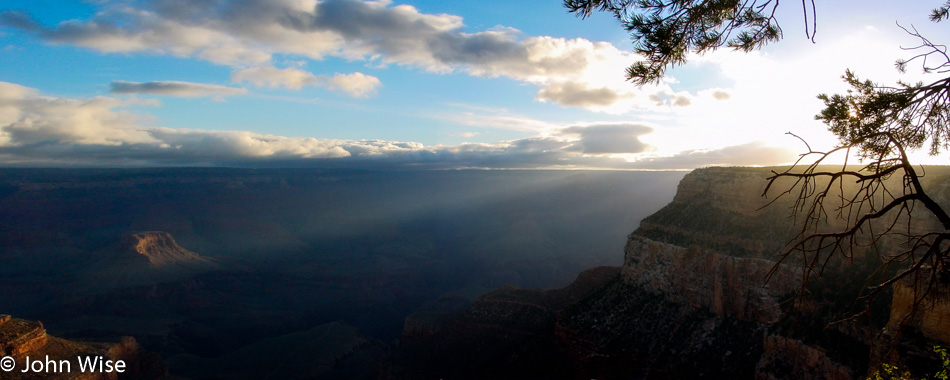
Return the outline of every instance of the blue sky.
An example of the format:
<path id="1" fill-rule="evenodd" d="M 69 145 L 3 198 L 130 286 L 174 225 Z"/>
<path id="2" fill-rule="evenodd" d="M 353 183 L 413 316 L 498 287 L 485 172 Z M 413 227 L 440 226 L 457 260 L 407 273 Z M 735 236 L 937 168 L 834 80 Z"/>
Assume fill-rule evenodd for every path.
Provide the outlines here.
<path id="1" fill-rule="evenodd" d="M 7 1 L 0 10 L 0 164 L 11 166 L 289 165 L 390 165 L 419 167 L 688 169 L 708 165 L 767 165 L 791 162 L 803 146 L 783 133 L 793 131 L 818 146 L 834 143 L 824 126 L 811 118 L 821 108 L 815 94 L 844 90 L 838 77 L 848 68 L 881 82 L 921 77 L 914 72 L 900 78 L 891 64 L 915 43 L 894 24 L 913 25 L 935 38 L 946 34 L 945 25 L 926 22 L 926 14 L 939 2 L 818 2 L 818 32 L 814 44 L 805 38 L 800 4 L 783 5 L 778 14 L 785 39 L 751 55 L 724 51 L 693 58 L 688 65 L 672 69 L 664 83 L 639 88 L 623 80 L 623 68 L 638 59 L 618 22 L 603 13 L 582 21 L 566 12 L 558 1 L 456 1 L 264 0 L 182 2 L 153 0 L 147 1 Z"/>

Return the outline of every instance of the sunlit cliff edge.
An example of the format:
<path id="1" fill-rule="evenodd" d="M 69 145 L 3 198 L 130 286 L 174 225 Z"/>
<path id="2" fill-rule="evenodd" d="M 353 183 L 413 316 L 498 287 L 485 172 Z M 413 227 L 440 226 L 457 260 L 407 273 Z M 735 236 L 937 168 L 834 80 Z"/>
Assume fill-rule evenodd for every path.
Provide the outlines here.
<path id="1" fill-rule="evenodd" d="M 665 378 L 847 379 L 862 378 L 884 361 L 925 370 L 935 361 L 929 351 L 933 344 L 950 344 L 950 298 L 940 290 L 934 307 L 907 319 L 896 317 L 907 312 L 911 293 L 899 285 L 877 305 L 871 319 L 825 328 L 847 312 L 867 272 L 877 261 L 870 254 L 849 265 L 836 264 L 814 291 L 805 311 L 790 313 L 787 301 L 801 285 L 801 273 L 794 263 L 776 267 L 776 259 L 796 230 L 789 215 L 790 199 L 763 208 L 771 199 L 762 197 L 769 168 L 707 168 L 694 171 L 682 179 L 673 202 L 644 220 L 628 238 L 623 265 L 613 280 L 600 275 L 597 287 L 586 286 L 586 293 L 551 309 L 550 293 L 507 287 L 485 295 L 460 314 L 408 319 L 403 344 L 381 377 L 393 379 L 433 376 L 512 378 L 590 378 L 595 379 Z M 930 168 L 925 183 L 939 202 L 946 203 L 950 169 Z M 572 287 L 592 281 L 590 274 L 582 274 Z M 480 347 L 490 336 L 492 347 Z M 774 273 L 766 283 L 766 274 L 775 267 Z M 517 303 L 507 301 L 520 293 Z"/>
<path id="2" fill-rule="evenodd" d="M 125 337 L 110 343 L 95 343 L 71 341 L 48 335 L 41 322 L 13 318 L 8 315 L 0 315 L 0 356 L 13 359 L 13 368 L 7 371 L 11 362 L 5 363 L 4 371 L 0 373 L 0 379 L 33 379 L 38 378 L 79 380 L 150 379 L 169 379 L 166 366 L 158 355 L 142 349 L 132 337 Z M 77 357 L 94 357 L 115 362 L 122 361 L 121 370 L 80 370 Z M 34 361 L 57 363 L 52 367 L 48 364 L 42 367 L 23 368 L 27 357 Z M 69 368 L 63 365 L 62 361 L 70 362 Z"/>

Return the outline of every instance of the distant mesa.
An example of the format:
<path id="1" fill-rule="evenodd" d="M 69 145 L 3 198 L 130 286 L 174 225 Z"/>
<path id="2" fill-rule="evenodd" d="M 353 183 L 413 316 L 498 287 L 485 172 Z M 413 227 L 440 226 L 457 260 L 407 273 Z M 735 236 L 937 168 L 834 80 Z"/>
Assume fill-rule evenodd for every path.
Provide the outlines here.
<path id="1" fill-rule="evenodd" d="M 208 260 L 178 245 L 170 233 L 159 231 L 144 231 L 130 234 L 124 237 L 120 244 L 120 252 L 125 253 L 135 254 L 132 258 L 146 262 L 151 266 L 156 267 L 161 267 L 179 263 L 187 263 L 208 262 Z"/>
<path id="2" fill-rule="evenodd" d="M 146 231 L 126 234 L 110 247 L 95 254 L 95 262 L 88 269 L 83 283 L 92 290 L 102 290 L 179 280 L 203 272 L 220 269 L 220 263 L 216 259 L 203 257 L 178 245 L 170 233 L 159 231 Z"/>

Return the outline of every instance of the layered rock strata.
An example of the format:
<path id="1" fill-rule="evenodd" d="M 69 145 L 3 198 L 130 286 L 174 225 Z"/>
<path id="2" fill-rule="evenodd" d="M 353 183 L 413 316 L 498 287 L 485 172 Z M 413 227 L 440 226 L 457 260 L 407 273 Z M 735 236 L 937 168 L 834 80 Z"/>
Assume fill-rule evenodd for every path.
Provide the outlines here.
<path id="1" fill-rule="evenodd" d="M 909 280 L 894 283 L 891 310 L 891 315 L 887 325 L 887 329 L 895 332 L 907 327 L 914 328 L 925 337 L 939 342 L 944 345 L 950 345 L 950 287 L 943 284 L 936 285 L 927 293 L 923 288 L 916 289 Z M 915 300 L 917 304 L 916 311 L 914 308 Z"/>
<path id="2" fill-rule="evenodd" d="M 152 379 L 168 378 L 167 369 L 161 358 L 154 354 L 143 350 L 133 338 L 125 337 L 114 343 L 90 343 L 78 342 L 62 339 L 48 335 L 41 322 L 13 318 L 8 315 L 0 315 L 0 356 L 13 358 L 13 369 L 6 371 L 11 362 L 5 362 L 0 378 L 7 379 L 32 379 L 39 378 L 48 379 L 81 380 Z M 81 370 L 79 362 L 84 357 L 93 357 L 103 361 L 108 360 L 115 364 L 120 360 L 123 364 L 121 370 Z M 27 357 L 32 361 L 41 361 L 44 365 L 25 369 Z"/>
<path id="3" fill-rule="evenodd" d="M 625 282 L 642 286 L 646 290 L 666 296 L 670 301 L 696 308 L 705 308 L 718 315 L 728 315 L 747 322 L 770 323 L 778 320 L 782 313 L 779 301 L 798 290 L 801 283 L 795 269 L 785 266 L 776 266 L 774 262 L 762 259 L 733 257 L 697 247 L 685 248 L 670 244 L 658 242 L 636 235 L 631 235 L 626 246 L 622 277 Z"/>
<path id="4" fill-rule="evenodd" d="M 673 202 L 641 222 L 640 228 L 628 237 L 621 275 L 560 309 L 547 308 L 538 298 L 526 303 L 527 290 L 505 289 L 487 295 L 457 317 L 437 326 L 407 322 L 407 334 L 419 337 L 400 349 L 400 357 L 387 373 L 398 375 L 407 363 L 445 362 L 445 357 L 467 357 L 467 366 L 443 367 L 426 373 L 442 377 L 456 377 L 476 369 L 495 378 L 594 378 L 599 379 L 672 378 L 843 379 L 866 373 L 872 332 L 862 326 L 847 330 L 822 330 L 835 311 L 830 299 L 820 298 L 810 305 L 810 314 L 784 319 L 783 301 L 800 288 L 800 271 L 793 266 L 776 265 L 775 259 L 795 232 L 786 202 L 763 208 L 770 200 L 761 197 L 770 170 L 758 168 L 710 168 L 693 171 L 683 179 Z M 474 349 L 476 342 L 493 342 L 492 348 Z M 541 374 L 540 368 L 557 368 Z M 467 347 L 469 351 L 457 351 L 458 346 Z"/>

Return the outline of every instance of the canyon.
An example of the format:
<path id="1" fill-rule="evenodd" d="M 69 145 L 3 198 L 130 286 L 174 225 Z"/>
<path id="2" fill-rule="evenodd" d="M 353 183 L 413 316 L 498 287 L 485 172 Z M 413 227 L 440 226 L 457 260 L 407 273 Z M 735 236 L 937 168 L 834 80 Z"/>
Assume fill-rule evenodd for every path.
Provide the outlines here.
<path id="1" fill-rule="evenodd" d="M 400 337 L 406 317 L 425 309 L 460 311 L 476 297 L 505 284 L 549 289 L 564 286 L 581 270 L 600 265 L 619 264 L 623 238 L 638 221 L 668 202 L 683 172 L 633 173 L 537 171 L 428 171 L 380 172 L 360 170 L 181 168 L 148 169 L 2 169 L 0 177 L 0 303 L 5 314 L 42 322 L 53 335 L 84 341 L 111 341 L 132 335 L 141 346 L 162 356 L 172 374 L 190 379 L 226 375 L 232 378 L 260 378 L 280 367 L 283 375 L 319 378 L 375 378 L 381 363 Z M 261 362 L 247 359 L 262 352 L 270 352 Z"/>
<path id="2" fill-rule="evenodd" d="M 884 362 L 926 371 L 936 363 L 929 346 L 949 343 L 948 291 L 933 294 L 934 306 L 904 319 L 915 295 L 902 283 L 874 302 L 871 316 L 852 323 L 829 324 L 854 312 L 854 299 L 868 272 L 881 262 L 872 255 L 858 255 L 853 263 L 835 262 L 819 284 L 812 284 L 806 312 L 792 310 L 787 300 L 801 287 L 801 273 L 794 260 L 776 266 L 777 256 L 795 233 L 787 199 L 763 208 L 772 198 L 762 196 L 769 168 L 704 168 L 688 173 L 544 172 L 385 173 L 356 171 L 197 169 L 0 171 L 2 255 L 0 303 L 15 317 L 43 321 L 42 333 L 26 333 L 18 340 L 39 346 L 48 329 L 70 341 L 135 342 L 160 357 L 170 374 L 187 378 L 258 378 L 267 374 L 287 378 L 350 379 L 480 378 L 611 379 L 664 378 L 859 379 Z M 944 206 L 950 199 L 950 169 L 932 166 L 925 181 L 932 194 Z"/>
<path id="3" fill-rule="evenodd" d="M 903 282 L 871 306 L 871 317 L 838 324 L 831 323 L 854 314 L 854 298 L 866 278 L 879 263 L 872 254 L 857 258 L 852 265 L 837 263 L 823 277 L 820 284 L 812 284 L 806 309 L 792 309 L 789 300 L 801 287 L 801 271 L 794 263 L 776 264 L 781 251 L 797 230 L 789 216 L 790 199 L 762 207 L 772 200 L 762 196 L 769 170 L 764 168 L 708 168 L 695 170 L 684 177 L 672 202 L 640 222 L 640 227 L 627 237 L 624 263 L 619 267 L 597 269 L 598 276 L 583 272 L 571 286 L 554 292 L 507 287 L 482 296 L 468 308 L 458 313 L 407 319 L 404 340 L 386 372 L 388 380 L 425 377 L 478 378 L 581 378 L 602 379 L 673 378 L 838 379 L 864 378 L 885 363 L 932 374 L 941 364 L 931 347 L 949 344 L 947 310 L 950 298 L 942 287 L 928 298 L 929 305 L 908 318 L 914 294 Z M 941 204 L 948 205 L 950 170 L 930 167 L 925 183 Z M 580 287 L 582 295 L 550 301 L 550 297 Z"/>

